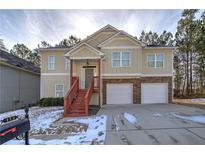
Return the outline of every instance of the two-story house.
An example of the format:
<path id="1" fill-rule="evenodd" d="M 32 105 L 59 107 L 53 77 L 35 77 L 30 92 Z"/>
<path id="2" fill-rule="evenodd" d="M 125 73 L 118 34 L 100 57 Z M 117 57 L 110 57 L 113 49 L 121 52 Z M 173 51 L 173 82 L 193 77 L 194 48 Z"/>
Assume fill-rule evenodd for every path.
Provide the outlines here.
<path id="1" fill-rule="evenodd" d="M 69 48 L 45 48 L 40 50 L 42 60 L 41 79 L 41 98 L 46 97 L 64 97 L 64 102 L 65 116 L 76 116 L 87 115 L 89 105 L 97 105 L 101 106 L 105 104 L 140 104 L 163 103 L 172 103 L 172 87 L 173 65 L 173 57 L 172 55 L 173 47 L 149 46 L 135 38 L 129 34 L 110 25 L 108 25 L 89 36 L 73 47 Z"/>

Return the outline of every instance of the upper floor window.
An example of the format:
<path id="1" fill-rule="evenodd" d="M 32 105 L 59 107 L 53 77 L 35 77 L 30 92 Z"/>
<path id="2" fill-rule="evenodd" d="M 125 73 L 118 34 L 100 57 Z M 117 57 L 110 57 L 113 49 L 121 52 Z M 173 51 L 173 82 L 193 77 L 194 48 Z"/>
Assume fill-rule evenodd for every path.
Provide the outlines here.
<path id="1" fill-rule="evenodd" d="M 64 95 L 64 85 L 55 85 L 55 96 L 58 97 L 63 97 Z"/>
<path id="2" fill-rule="evenodd" d="M 160 68 L 164 67 L 164 54 L 160 53 L 156 53 L 158 54 L 151 54 L 147 55 L 147 66 L 149 67 Z"/>
<path id="3" fill-rule="evenodd" d="M 65 58 L 65 69 L 68 70 L 69 68 L 69 62 L 67 58 Z"/>
<path id="4" fill-rule="evenodd" d="M 55 68 L 55 56 L 49 56 L 48 59 L 48 70 L 54 70 Z"/>
<path id="5" fill-rule="evenodd" d="M 113 52 L 112 55 L 112 66 L 115 67 L 129 67 L 130 65 L 130 52 Z"/>
<path id="6" fill-rule="evenodd" d="M 148 66 L 149 67 L 155 67 L 155 54 L 150 54 L 147 56 Z"/>

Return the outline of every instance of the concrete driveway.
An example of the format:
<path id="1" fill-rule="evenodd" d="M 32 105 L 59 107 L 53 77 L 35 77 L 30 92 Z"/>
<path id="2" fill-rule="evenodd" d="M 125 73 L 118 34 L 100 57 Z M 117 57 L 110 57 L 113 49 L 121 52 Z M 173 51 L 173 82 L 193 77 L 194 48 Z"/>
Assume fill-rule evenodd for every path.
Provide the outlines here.
<path id="1" fill-rule="evenodd" d="M 184 115 L 201 115 L 205 116 L 205 110 L 196 108 L 179 105 L 171 104 L 164 104 L 142 105 L 143 104 L 135 105 L 106 105 L 102 107 L 98 113 L 98 115 L 107 115 L 106 135 L 106 139 L 105 144 L 113 145 L 120 144 L 143 144 L 147 145 L 154 144 L 186 144 L 196 145 L 201 144 L 205 144 L 205 124 L 183 119 L 173 116 L 173 113 L 178 113 Z M 132 115 L 131 119 L 128 121 L 124 114 Z M 136 122 L 131 121 L 136 118 Z"/>

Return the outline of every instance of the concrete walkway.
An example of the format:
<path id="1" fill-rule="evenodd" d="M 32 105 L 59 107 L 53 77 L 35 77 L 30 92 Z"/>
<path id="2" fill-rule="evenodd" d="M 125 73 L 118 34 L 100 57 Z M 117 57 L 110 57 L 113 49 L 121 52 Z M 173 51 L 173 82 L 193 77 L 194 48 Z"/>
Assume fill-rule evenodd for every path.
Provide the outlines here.
<path id="1" fill-rule="evenodd" d="M 190 144 L 192 145 L 205 144 L 205 124 L 202 124 L 190 121 L 177 118 L 172 115 L 173 112 L 190 115 L 205 115 L 205 110 L 192 107 L 188 107 L 180 105 L 170 104 L 164 104 L 144 105 L 138 104 L 140 105 L 107 105 L 102 107 L 98 113 L 98 115 L 108 115 L 106 130 L 106 139 L 105 144 L 113 145 L 118 144 L 131 144 L 169 144 Z M 133 123 L 125 118 L 124 113 L 129 113 L 132 117 L 136 117 L 137 122 Z"/>

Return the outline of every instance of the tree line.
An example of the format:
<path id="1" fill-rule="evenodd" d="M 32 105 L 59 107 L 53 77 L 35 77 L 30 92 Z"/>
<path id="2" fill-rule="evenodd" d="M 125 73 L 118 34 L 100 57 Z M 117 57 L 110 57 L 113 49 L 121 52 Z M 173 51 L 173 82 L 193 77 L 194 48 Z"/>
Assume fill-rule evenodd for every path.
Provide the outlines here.
<path id="1" fill-rule="evenodd" d="M 48 43 L 49 42 L 43 41 L 39 43 L 41 44 L 38 44 L 38 47 L 32 50 L 28 48 L 25 44 L 18 44 L 20 43 L 15 44 L 11 50 L 8 50 L 5 46 L 2 39 L 0 39 L 0 49 L 7 51 L 8 51 L 12 54 L 28 61 L 32 63 L 37 66 L 40 66 L 40 57 L 39 48 L 43 48 L 54 47 Z M 81 39 L 76 37 L 77 36 L 72 35 L 67 38 L 64 39 L 54 46 L 55 47 L 71 47 L 76 44 L 80 42 Z"/>
<path id="2" fill-rule="evenodd" d="M 174 93 L 175 97 L 182 97 L 205 96 L 205 12 L 202 12 L 200 16 L 196 19 L 196 15 L 200 11 L 196 9 L 187 9 L 182 11 L 181 17 L 177 25 L 177 32 L 174 34 L 165 30 L 160 34 L 151 31 L 147 32 L 143 31 L 142 32 L 138 39 L 143 42 L 149 45 L 156 46 L 163 46 L 176 47 L 173 58 L 174 62 Z M 15 55 L 27 60 L 33 63 L 38 66 L 40 65 L 40 58 L 38 48 L 42 48 L 53 47 L 48 42 L 42 41 L 35 50 L 31 50 L 23 44 L 18 44 L 14 45 L 10 52 Z M 80 42 L 82 39 L 72 35 L 62 40 L 57 44 L 54 45 L 54 47 L 70 47 Z M 1 39 L 0 40 L 0 48 L 5 48 Z"/>

